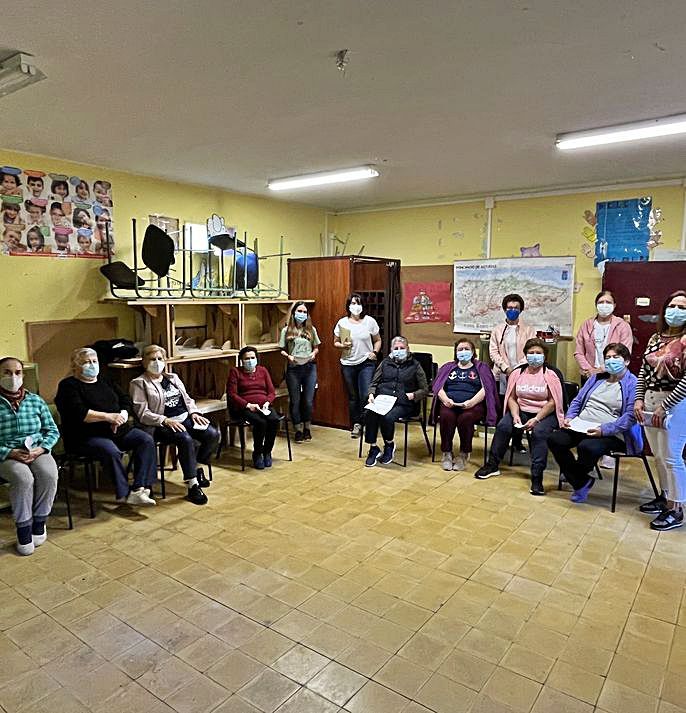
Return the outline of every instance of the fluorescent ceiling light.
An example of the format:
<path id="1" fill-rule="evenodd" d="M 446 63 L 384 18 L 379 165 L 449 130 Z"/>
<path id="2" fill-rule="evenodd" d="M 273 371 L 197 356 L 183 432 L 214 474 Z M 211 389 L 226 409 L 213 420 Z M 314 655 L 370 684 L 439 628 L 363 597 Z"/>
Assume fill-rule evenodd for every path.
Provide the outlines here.
<path id="1" fill-rule="evenodd" d="M 0 98 L 19 90 L 29 85 L 42 80 L 47 77 L 36 67 L 30 55 L 23 53 L 17 53 L 0 62 Z"/>
<path id="2" fill-rule="evenodd" d="M 268 181 L 268 188 L 275 191 L 286 190 L 317 186 L 374 178 L 379 176 L 379 172 L 372 166 L 363 166 L 354 168 L 276 179 Z"/>
<path id="3" fill-rule="evenodd" d="M 559 134 L 556 139 L 556 144 L 559 149 L 566 150 L 639 140 L 656 137 L 686 133 L 686 114 L 672 116 L 591 130 Z"/>

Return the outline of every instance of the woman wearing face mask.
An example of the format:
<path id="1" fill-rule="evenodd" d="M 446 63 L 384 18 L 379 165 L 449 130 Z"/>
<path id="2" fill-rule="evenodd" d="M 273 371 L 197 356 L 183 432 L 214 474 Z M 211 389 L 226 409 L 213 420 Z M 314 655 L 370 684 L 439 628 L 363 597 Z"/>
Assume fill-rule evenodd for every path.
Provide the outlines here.
<path id="1" fill-rule="evenodd" d="M 563 377 L 558 370 L 545 363 L 546 344 L 538 338 L 532 338 L 525 343 L 524 350 L 527 364 L 515 369 L 509 377 L 505 397 L 507 411 L 497 426 L 486 464 L 475 473 L 476 479 L 486 479 L 500 474 L 499 465 L 507 449 L 514 429 L 529 433 L 531 438 L 531 495 L 544 495 L 543 474 L 547 464 L 547 440 L 554 428 L 564 426 Z"/>
<path id="2" fill-rule="evenodd" d="M 251 424 L 253 435 L 253 451 L 252 458 L 254 467 L 259 470 L 272 466 L 272 451 L 281 418 L 280 414 L 273 409 L 272 405 L 276 397 L 274 387 L 268 370 L 257 363 L 257 349 L 247 345 L 241 349 L 238 355 L 239 367 L 230 369 L 227 386 L 228 409 L 232 417 L 245 419 Z"/>
<path id="3" fill-rule="evenodd" d="M 349 397 L 349 414 L 351 425 L 351 437 L 355 438 L 359 437 L 369 387 L 377 364 L 377 355 L 381 348 L 381 340 L 379 326 L 374 318 L 364 314 L 361 297 L 357 294 L 351 294 L 346 303 L 347 315 L 339 320 L 334 329 L 334 346 L 342 350 L 340 359 L 342 371 Z"/>
<path id="4" fill-rule="evenodd" d="M 440 427 L 442 459 L 442 468 L 446 471 L 454 470 L 459 471 L 464 470 L 470 459 L 475 425 L 484 419 L 488 425 L 495 425 L 497 420 L 497 404 L 498 398 L 496 382 L 490 369 L 486 364 L 475 358 L 476 351 L 474 343 L 468 339 L 463 339 L 455 343 L 454 350 L 455 360 L 442 365 L 433 383 L 433 389 L 437 396 L 432 402 L 431 417 L 433 423 L 437 417 Z M 457 458 L 453 458 L 453 441 L 456 428 L 460 439 L 460 451 Z"/>
<path id="5" fill-rule="evenodd" d="M 317 380 L 317 369 L 315 361 L 320 343 L 316 329 L 309 319 L 307 303 L 297 301 L 293 307 L 287 324 L 281 331 L 279 344 L 282 354 L 287 360 L 286 382 L 288 387 L 291 419 L 295 429 L 295 443 L 311 440 L 311 428 L 312 408 Z"/>
<path id="6" fill-rule="evenodd" d="M 142 359 L 145 374 L 131 381 L 129 389 L 135 415 L 140 424 L 159 442 L 176 446 L 187 491 L 186 499 L 197 505 L 207 504 L 207 497 L 201 489 L 210 487 L 210 483 L 198 463 L 209 464 L 213 452 L 219 441 L 219 432 L 209 421 L 198 412 L 195 402 L 188 394 L 182 381 L 176 374 L 166 371 L 166 351 L 158 345 L 150 345 L 143 350 Z"/>
<path id="7" fill-rule="evenodd" d="M 572 502 L 584 502 L 596 481 L 591 475 L 600 457 L 614 451 L 622 451 L 632 455 L 642 453 L 643 441 L 640 427 L 636 422 L 634 411 L 637 378 L 628 370 L 631 354 L 623 343 L 609 343 L 603 350 L 603 372 L 593 374 L 570 405 L 562 428 L 552 433 L 548 439 L 548 445 L 567 481 L 573 487 Z M 581 420 L 598 425 L 584 432 L 572 430 L 570 422 L 577 417 Z M 570 452 L 577 447 L 577 458 Z"/>
<path id="8" fill-rule="evenodd" d="M 399 419 L 418 413 L 421 401 L 428 395 L 428 386 L 425 373 L 421 365 L 411 354 L 407 340 L 400 335 L 392 339 L 390 355 L 382 360 L 376 370 L 369 388 L 368 402 L 373 403 L 376 395 L 385 395 L 397 397 L 393 407 L 383 416 L 367 409 L 365 424 L 365 442 L 371 446 L 365 462 L 366 467 L 373 467 L 378 462 L 385 465 L 391 463 L 395 454 L 394 434 L 395 422 Z M 383 453 L 376 443 L 379 429 L 381 430 L 384 446 Z"/>
<path id="9" fill-rule="evenodd" d="M 663 306 L 657 325 L 657 333 L 651 337 L 646 347 L 638 379 L 635 413 L 638 422 L 644 424 L 647 438 L 656 461 L 662 492 L 658 498 L 640 506 L 640 511 L 659 515 L 651 522 L 651 528 L 658 530 L 668 530 L 681 527 L 684 519 L 683 505 L 686 500 L 686 465 L 683 458 L 683 452 L 686 445 L 686 291 L 680 290 L 669 296 Z"/>
<path id="10" fill-rule="evenodd" d="M 65 447 L 68 451 L 97 458 L 114 483 L 117 499 L 131 505 L 156 505 L 155 500 L 149 495 L 156 478 L 156 457 L 154 439 L 143 430 L 128 426 L 129 413 L 132 407 L 130 399 L 113 383 L 99 376 L 99 364 L 96 352 L 90 348 L 78 348 L 73 351 L 71 357 L 72 376 L 64 379 L 59 383 L 55 403 L 60 414 Z M 129 488 L 127 473 L 122 459 L 125 451 L 133 451 L 133 486 Z"/>
<path id="11" fill-rule="evenodd" d="M 41 397 L 26 390 L 23 385 L 23 364 L 18 358 L 6 357 L 0 360 L 0 481 L 9 482 L 9 494 L 13 517 L 16 525 L 17 551 L 22 555 L 29 555 L 47 539 L 46 520 L 51 511 L 57 487 L 58 471 L 55 461 L 50 452 L 59 438 L 59 433 L 46 403 Z"/>
<path id="12" fill-rule="evenodd" d="M 613 294 L 608 290 L 603 290 L 595 297 L 596 316 L 585 320 L 577 332 L 576 341 L 576 348 L 574 356 L 578 364 L 582 377 L 587 378 L 594 374 L 598 374 L 604 372 L 604 361 L 603 352 L 606 346 L 611 343 L 619 343 L 624 344 L 631 354 L 633 343 L 633 335 L 630 325 L 621 318 L 614 315 L 615 301 Z"/>

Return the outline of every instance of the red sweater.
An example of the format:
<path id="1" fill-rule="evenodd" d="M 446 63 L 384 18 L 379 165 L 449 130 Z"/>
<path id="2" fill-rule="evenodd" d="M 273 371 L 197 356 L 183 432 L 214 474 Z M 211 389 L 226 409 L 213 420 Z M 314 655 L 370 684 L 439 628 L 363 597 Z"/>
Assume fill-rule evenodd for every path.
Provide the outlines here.
<path id="1" fill-rule="evenodd" d="M 228 405 L 230 410 L 238 411 L 244 409 L 248 403 L 255 403 L 261 406 L 266 401 L 272 403 L 276 396 L 274 388 L 269 372 L 265 367 L 258 365 L 253 373 L 234 367 L 230 369 L 227 385 L 227 391 Z"/>

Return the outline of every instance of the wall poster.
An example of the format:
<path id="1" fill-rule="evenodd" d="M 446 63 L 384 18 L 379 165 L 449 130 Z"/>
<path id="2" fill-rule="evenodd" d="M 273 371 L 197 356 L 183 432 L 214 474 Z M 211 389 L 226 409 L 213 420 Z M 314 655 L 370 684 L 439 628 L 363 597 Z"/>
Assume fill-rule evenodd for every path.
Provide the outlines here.
<path id="1" fill-rule="evenodd" d="M 648 261 L 651 236 L 651 218 L 652 200 L 651 196 L 632 199 L 601 202 L 596 203 L 596 222 L 595 229 L 596 235 L 594 265 L 598 266 L 605 261 Z"/>
<path id="2" fill-rule="evenodd" d="M 89 182 L 79 177 L 41 171 L 36 169 L 2 166 L 0 170 L 0 211 L 1 219 L 0 254 L 15 256 L 74 257 L 102 259 L 107 257 L 106 225 L 109 225 L 109 250 L 114 255 L 112 186 L 108 180 L 100 179 Z"/>
<path id="3" fill-rule="evenodd" d="M 444 322 L 449 323 L 451 316 L 451 282 L 405 282 L 403 289 L 403 320 L 405 324 L 419 324 L 429 322 Z"/>

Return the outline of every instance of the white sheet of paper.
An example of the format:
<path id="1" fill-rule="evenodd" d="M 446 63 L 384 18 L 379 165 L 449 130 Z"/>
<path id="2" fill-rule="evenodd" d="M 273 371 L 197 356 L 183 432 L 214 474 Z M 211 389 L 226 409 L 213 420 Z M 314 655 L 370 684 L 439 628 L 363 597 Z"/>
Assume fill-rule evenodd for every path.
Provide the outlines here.
<path id="1" fill-rule="evenodd" d="M 268 415 L 272 412 L 270 410 L 269 403 L 265 402 L 260 409 L 264 415 Z"/>
<path id="2" fill-rule="evenodd" d="M 387 414 L 395 404 L 397 399 L 395 396 L 383 395 L 375 396 L 374 403 L 369 403 L 364 407 L 368 410 L 373 411 L 381 415 Z"/>
<path id="3" fill-rule="evenodd" d="M 570 426 L 571 430 L 582 433 L 587 433 L 591 429 L 596 429 L 600 428 L 600 423 L 589 422 L 578 417 L 576 417 L 570 420 Z"/>

